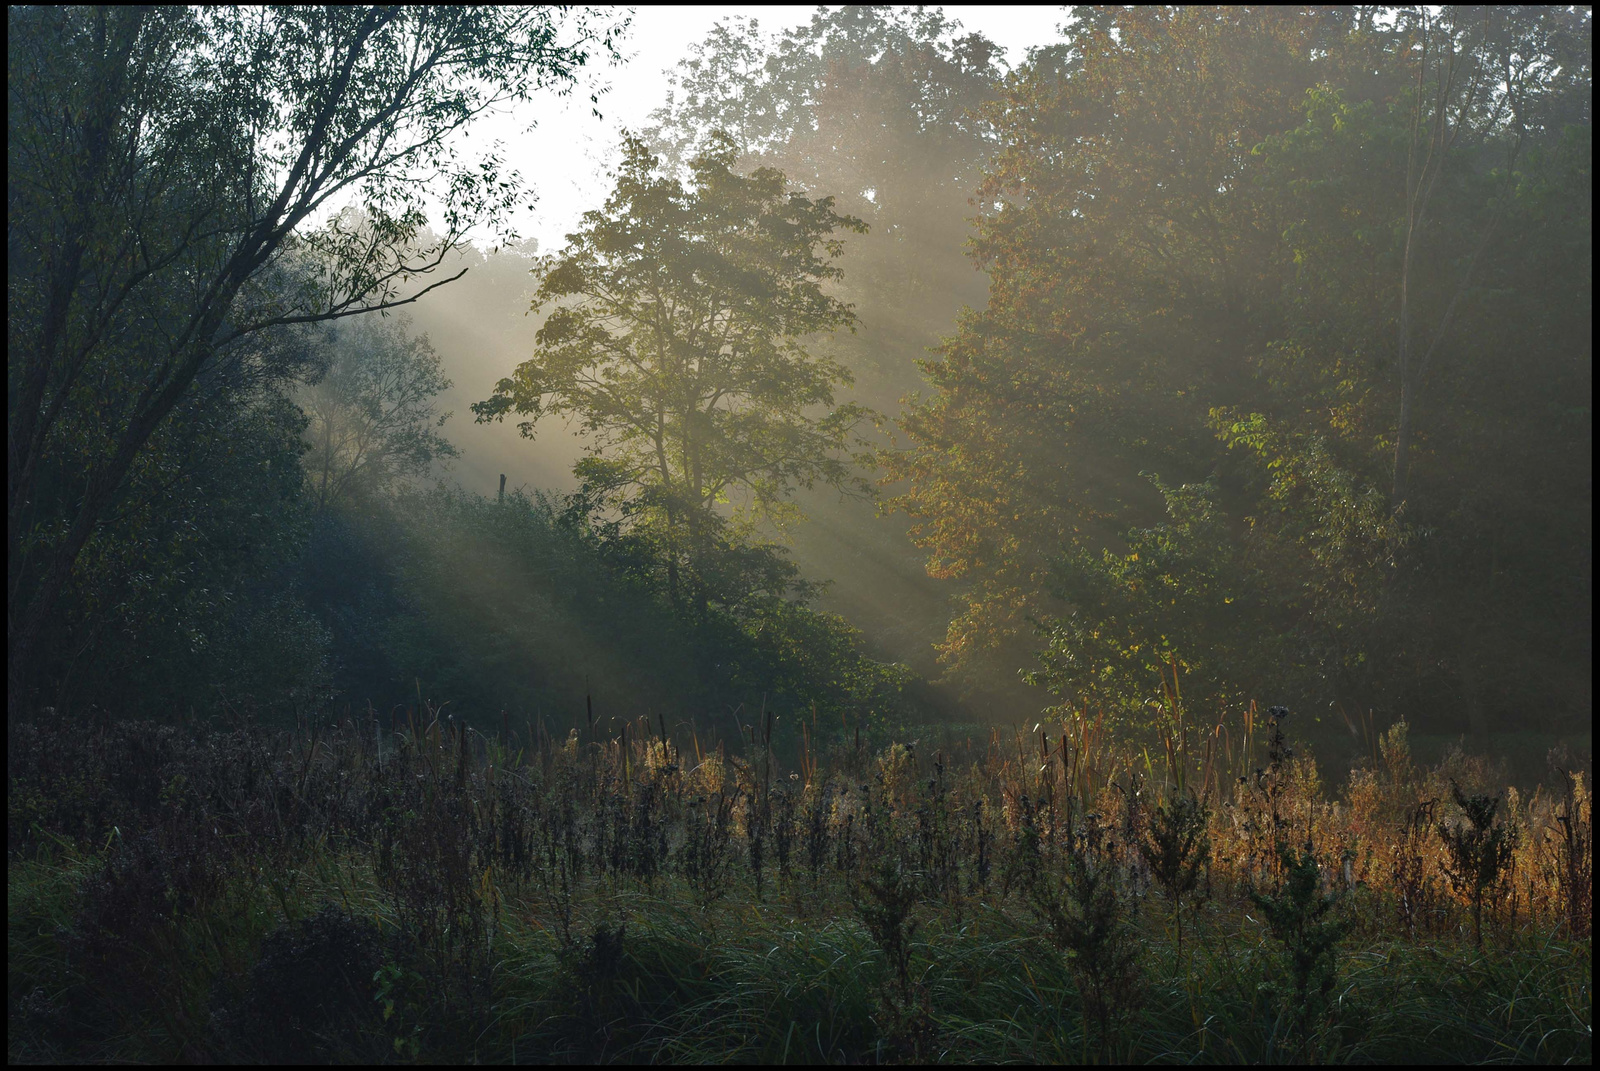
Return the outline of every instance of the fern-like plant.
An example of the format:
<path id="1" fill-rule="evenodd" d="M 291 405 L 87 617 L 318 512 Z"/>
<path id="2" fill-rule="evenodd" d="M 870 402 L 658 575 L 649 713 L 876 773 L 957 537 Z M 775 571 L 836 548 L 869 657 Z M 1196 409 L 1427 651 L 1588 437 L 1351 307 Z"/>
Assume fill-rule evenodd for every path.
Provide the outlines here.
<path id="1" fill-rule="evenodd" d="M 918 899 L 917 880 L 904 871 L 899 860 L 886 856 L 877 861 L 874 875 L 862 877 L 853 892 L 853 905 L 857 914 L 895 972 L 902 995 L 910 992 L 910 943 L 918 928 L 918 922 L 912 918 L 912 911 Z"/>
<path id="2" fill-rule="evenodd" d="M 1336 909 L 1343 898 L 1342 893 L 1322 894 L 1321 872 L 1310 840 L 1299 855 L 1280 843 L 1279 850 L 1283 876 L 1276 889 L 1269 893 L 1249 889 L 1249 898 L 1262 911 L 1274 936 L 1284 945 L 1293 988 L 1292 1008 L 1302 1039 L 1309 1039 L 1311 1025 L 1327 1007 L 1327 999 L 1337 979 L 1337 946 L 1351 925 Z"/>
<path id="3" fill-rule="evenodd" d="M 1142 983 L 1137 942 L 1127 921 L 1126 900 L 1117 885 L 1114 859 L 1093 814 L 1087 816 L 1087 829 L 1069 838 L 1062 895 L 1055 895 L 1047 882 L 1038 883 L 1032 892 L 1035 909 L 1050 925 L 1053 944 L 1067 955 L 1078 982 L 1086 1021 L 1095 1024 L 1102 1062 L 1108 1061 L 1120 1021 L 1137 1009 Z"/>
<path id="4" fill-rule="evenodd" d="M 1156 809 L 1143 836 L 1137 842 L 1137 847 L 1173 908 L 1178 951 L 1182 950 L 1182 904 L 1185 897 L 1191 895 L 1198 886 L 1200 875 L 1210 858 L 1210 843 L 1207 831 L 1209 808 L 1191 793 L 1179 791 Z"/>
<path id="5" fill-rule="evenodd" d="M 1440 822 L 1437 828 L 1447 852 L 1445 871 L 1456 891 L 1468 895 L 1472 906 L 1474 938 L 1477 947 L 1482 947 L 1482 906 L 1485 892 L 1499 883 L 1502 872 L 1510 862 L 1517 843 L 1516 832 L 1495 817 L 1502 799 L 1498 796 L 1468 795 L 1452 780 L 1452 795 L 1465 820 L 1454 823 Z"/>

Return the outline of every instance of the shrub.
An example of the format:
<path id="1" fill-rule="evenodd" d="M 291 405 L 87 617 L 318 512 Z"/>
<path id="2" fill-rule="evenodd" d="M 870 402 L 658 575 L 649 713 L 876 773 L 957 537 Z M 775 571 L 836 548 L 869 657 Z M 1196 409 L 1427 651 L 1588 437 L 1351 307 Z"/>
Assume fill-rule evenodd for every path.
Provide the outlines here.
<path id="1" fill-rule="evenodd" d="M 1335 913 L 1343 894 L 1324 895 L 1321 890 L 1321 872 L 1310 840 L 1298 856 L 1286 846 L 1279 847 L 1284 876 L 1275 890 L 1265 894 L 1252 889 L 1248 898 L 1263 911 L 1273 935 L 1284 945 L 1293 989 L 1290 1004 L 1303 1042 L 1309 1040 L 1312 1025 L 1327 1008 L 1327 999 L 1337 979 L 1337 946 L 1349 928 L 1349 922 Z"/>
<path id="2" fill-rule="evenodd" d="M 1182 949 L 1182 900 L 1197 888 L 1201 871 L 1209 864 L 1211 847 L 1207 831 L 1209 808 L 1191 793 L 1178 792 L 1157 808 L 1143 836 L 1137 842 L 1138 850 L 1173 907 L 1178 951 Z"/>
<path id="3" fill-rule="evenodd" d="M 1516 832 L 1495 817 L 1502 799 L 1497 796 L 1467 795 L 1453 779 L 1451 780 L 1452 795 L 1465 820 L 1454 823 L 1440 822 L 1436 827 L 1448 853 L 1445 871 L 1457 893 L 1465 893 L 1472 903 L 1474 939 L 1477 946 L 1482 947 L 1482 906 L 1485 892 L 1498 884 L 1517 844 Z"/>
<path id="4" fill-rule="evenodd" d="M 314 916 L 283 926 L 266 938 L 241 1002 L 216 1016 L 228 1054 L 271 1063 L 323 1063 L 339 1060 L 372 1060 L 384 1055 L 379 1039 L 384 1021 L 377 1003 L 375 978 L 385 959 L 378 930 L 370 920 L 355 918 L 333 904 L 325 904 Z"/>

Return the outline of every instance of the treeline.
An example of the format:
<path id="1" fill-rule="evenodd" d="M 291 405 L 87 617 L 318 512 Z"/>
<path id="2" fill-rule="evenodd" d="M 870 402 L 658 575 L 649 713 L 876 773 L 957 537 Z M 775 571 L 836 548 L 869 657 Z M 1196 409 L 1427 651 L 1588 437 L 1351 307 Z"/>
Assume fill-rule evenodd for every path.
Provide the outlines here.
<path id="1" fill-rule="evenodd" d="M 213 405 L 211 437 L 192 436 L 168 463 L 180 473 L 177 489 L 144 487 L 146 508 L 104 529 L 94 547 L 101 553 L 64 594 L 38 666 L 47 705 L 92 716 L 202 717 L 224 710 L 277 722 L 297 716 L 373 711 L 399 725 L 433 702 L 465 723 L 563 731 L 597 712 L 603 727 L 642 709 L 679 721 L 699 714 L 709 730 L 731 739 L 766 706 L 774 713 L 806 710 L 879 728 L 909 720 L 908 671 L 864 656 L 856 632 L 841 618 L 809 608 L 815 589 L 775 547 L 724 536 L 682 562 L 681 583 L 696 585 L 696 600 L 672 596 L 668 548 L 606 514 L 591 492 L 564 496 L 513 489 L 492 499 L 431 481 L 455 456 L 436 397 L 451 385 L 430 342 L 404 318 L 347 322 L 305 339 L 311 383 L 282 383 Z"/>
<path id="2" fill-rule="evenodd" d="M 669 102 L 622 150 L 609 196 L 555 254 L 530 262 L 539 333 L 474 416 L 518 422 L 530 439 L 562 417 L 587 434 L 574 495 L 486 499 L 424 487 L 454 455 L 435 399 L 449 386 L 431 342 L 412 327 L 373 318 L 442 280 L 471 227 L 502 225 L 520 187 L 493 156 L 466 165 L 442 148 L 490 100 L 530 102 L 539 86 L 565 86 L 617 28 L 547 12 L 169 11 L 11 11 L 8 641 L 11 704 L 206 709 L 237 700 L 283 709 L 449 701 L 482 714 L 564 708 L 602 684 L 631 706 L 823 708 L 892 721 L 909 716 L 906 671 L 870 658 L 802 576 L 839 578 L 833 598 L 900 658 L 936 639 L 952 678 L 1015 709 L 1018 672 L 1043 689 L 1027 702 L 1105 709 L 1124 728 L 1145 728 L 1170 678 L 1195 710 L 1269 698 L 1352 727 L 1399 717 L 1436 732 L 1579 728 L 1591 702 L 1591 16 L 1586 8 L 1078 9 L 1013 72 L 990 42 L 925 9 L 841 8 L 772 35 L 747 19 L 722 23 L 677 69 Z M 444 231 L 427 230 L 418 191 L 437 179 L 451 190 Z M 331 196 L 359 191 L 355 207 L 309 226 Z M 774 523 L 799 532 L 793 560 L 774 545 Z M 410 75 L 383 57 L 420 56 Z"/>
<path id="3" fill-rule="evenodd" d="M 674 460 L 641 481 L 615 449 L 587 459 L 579 495 L 485 498 L 427 486 L 456 457 L 437 398 L 452 386 L 430 339 L 396 311 L 442 281 L 475 225 L 501 229 L 521 186 L 494 158 L 457 162 L 442 146 L 491 102 L 526 101 L 539 86 L 561 87 L 620 27 L 553 13 L 304 10 L 280 13 L 16 9 L 9 14 L 12 85 L 9 648 L 11 717 L 41 705 L 80 715 L 194 717 L 229 710 L 270 718 L 443 704 L 478 722 L 549 717 L 551 730 L 641 704 L 663 715 L 805 710 L 868 721 L 903 717 L 906 672 L 863 656 L 847 623 L 806 606 L 813 589 L 777 551 L 716 511 L 731 483 L 776 507 L 794 482 L 855 480 L 831 451 L 851 429 L 848 406 L 822 424 L 799 415 L 845 373 L 826 361 L 805 381 L 795 337 L 849 315 L 815 289 L 837 252 L 819 248 L 838 219 L 819 201 L 811 229 L 768 252 L 800 259 L 795 273 L 775 261 L 753 274 L 733 263 L 792 202 L 779 175 L 744 180 L 710 157 L 698 187 L 669 191 L 642 161 L 638 181 L 668 199 L 668 223 L 692 230 L 696 204 L 723 213 L 730 294 L 758 275 L 777 289 L 738 322 L 739 340 L 701 355 L 728 368 L 747 339 L 741 380 L 711 386 L 748 404 L 706 414 L 727 436 L 712 442 L 658 403 L 686 374 L 666 367 L 635 401 L 675 420 Z M 416 191 L 441 180 L 450 187 L 448 228 L 429 229 Z M 361 194 L 318 227 L 306 222 L 331 196 Z M 584 296 L 571 271 L 550 284 L 558 296 Z M 595 235 L 638 222 L 625 213 L 590 224 Z M 400 71 L 383 57 L 397 50 L 414 58 Z M 349 61 L 341 78 L 307 77 Z"/>
<path id="4" fill-rule="evenodd" d="M 955 679 L 981 686 L 1022 670 L 1066 707 L 1099 706 L 1138 727 L 1175 667 L 1189 696 L 1211 707 L 1270 695 L 1345 728 L 1401 716 L 1440 732 L 1579 728 L 1591 699 L 1591 23 L 1587 9 L 1361 8 L 1073 10 L 1060 35 L 1009 74 L 991 45 L 932 14 L 849 7 L 773 35 L 742 19 L 721 26 L 680 65 L 672 97 L 647 136 L 670 163 L 711 130 L 729 131 L 750 165 L 778 166 L 808 194 L 828 194 L 869 223 L 835 289 L 859 314 L 858 330 L 826 344 L 860 375 L 859 396 L 893 413 L 896 394 L 912 393 L 881 456 L 896 522 L 817 504 L 828 538 L 859 549 L 836 568 L 877 597 L 950 622 L 938 645 Z M 958 593 L 955 616 L 932 612 L 911 578 L 884 579 L 884 563 L 903 561 L 907 525 L 929 575 Z M 807 563 L 829 560 L 823 552 L 801 531 Z M 953 255 L 971 233 L 971 261 Z"/>
<path id="5" fill-rule="evenodd" d="M 978 190 L 974 254 L 992 281 L 988 306 L 968 311 L 925 368 L 935 390 L 901 419 L 912 448 L 886 455 L 933 571 L 966 584 L 965 606 L 944 646 L 958 662 L 1017 633 L 1037 632 L 1043 660 L 1032 676 L 1068 706 L 1103 706 L 1136 720 L 1169 664 L 1182 672 L 1186 696 L 1209 707 L 1265 696 L 1354 725 L 1370 710 L 1450 732 L 1585 726 L 1591 702 L 1592 40 L 1588 8 L 1171 8 L 1077 9 L 1058 43 L 1036 50 L 984 111 L 996 155 Z"/>

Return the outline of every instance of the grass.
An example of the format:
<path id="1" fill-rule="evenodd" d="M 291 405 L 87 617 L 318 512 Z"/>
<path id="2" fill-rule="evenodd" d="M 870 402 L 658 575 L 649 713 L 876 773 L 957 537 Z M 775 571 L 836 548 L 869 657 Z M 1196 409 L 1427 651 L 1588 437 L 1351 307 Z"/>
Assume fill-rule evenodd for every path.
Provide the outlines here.
<path id="1" fill-rule="evenodd" d="M 788 768 L 762 746 L 741 755 L 686 747 L 639 722 L 623 741 L 567 739 L 528 749 L 433 722 L 383 736 L 364 723 L 288 735 L 119 724 L 88 732 L 47 724 L 12 726 L 8 828 L 8 1057 L 14 1062 L 1210 1062 L 1590 1062 L 1592 1058 L 1592 817 L 1585 774 L 1527 796 L 1507 792 L 1491 820 L 1514 832 L 1505 867 L 1480 889 L 1449 882 L 1450 782 L 1492 797 L 1485 766 L 1456 753 L 1432 769 L 1412 763 L 1402 729 L 1385 740 L 1383 759 L 1330 798 L 1308 756 L 1293 756 L 1274 717 L 1256 742 L 1247 724 L 1234 751 L 1169 746 L 1166 770 L 1074 723 L 1027 743 L 1002 737 L 869 751 L 842 734 Z M 1209 860 L 1191 874 L 1191 851 L 1167 868 L 1182 877 L 1181 917 L 1159 877 L 1163 823 L 1178 814 L 1204 821 Z M 1291 957 L 1300 918 L 1317 959 L 1297 987 Z"/>

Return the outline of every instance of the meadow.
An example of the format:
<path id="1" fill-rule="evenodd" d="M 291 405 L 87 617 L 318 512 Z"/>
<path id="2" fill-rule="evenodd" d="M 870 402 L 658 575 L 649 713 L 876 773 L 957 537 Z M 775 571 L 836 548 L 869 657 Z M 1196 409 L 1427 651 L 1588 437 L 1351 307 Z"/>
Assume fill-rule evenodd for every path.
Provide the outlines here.
<path id="1" fill-rule="evenodd" d="M 8 755 L 8 1059 L 13 1062 L 1182 1062 L 1592 1062 L 1592 819 L 1589 772 L 1552 752 L 1546 781 L 1530 793 L 1496 784 L 1493 766 L 1455 750 L 1427 769 L 1412 760 L 1403 722 L 1373 740 L 1373 754 L 1335 784 L 1291 738 L 1294 715 L 1253 709 L 1205 726 L 1175 710 L 1151 748 L 1124 745 L 1090 712 L 1016 731 L 931 728 L 882 747 L 850 725 L 786 724 L 754 711 L 737 743 L 646 718 L 552 736 L 535 723 L 478 732 L 425 705 L 400 721 L 368 714 L 296 731 L 118 722 L 92 727 L 44 718 L 12 725 Z"/>

